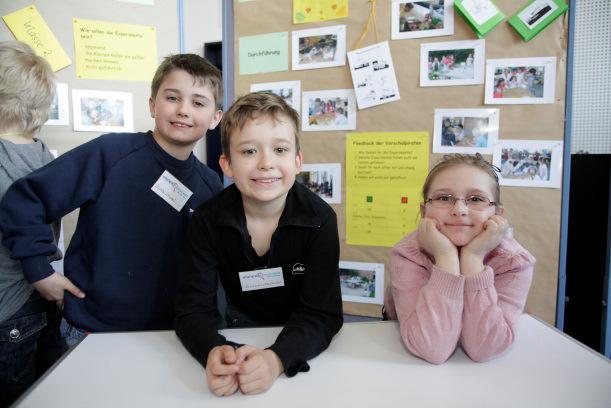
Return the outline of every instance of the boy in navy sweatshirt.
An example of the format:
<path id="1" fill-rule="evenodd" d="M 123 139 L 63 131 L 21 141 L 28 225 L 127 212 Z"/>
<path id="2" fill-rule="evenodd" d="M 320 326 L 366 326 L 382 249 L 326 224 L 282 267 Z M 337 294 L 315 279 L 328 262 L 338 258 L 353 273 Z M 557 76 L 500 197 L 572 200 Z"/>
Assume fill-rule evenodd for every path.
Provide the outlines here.
<path id="1" fill-rule="evenodd" d="M 234 178 L 235 183 L 196 210 L 189 226 L 187 250 L 188 254 L 176 298 L 176 332 L 195 359 L 205 366 L 208 386 L 215 395 L 228 396 L 239 390 L 245 394 L 256 394 L 268 390 L 281 373 L 292 376 L 310 369 L 307 361 L 324 351 L 343 324 L 342 307 L 338 268 L 339 246 L 336 216 L 332 208 L 314 193 L 294 180 L 303 162 L 298 139 L 299 115 L 280 98 L 271 93 L 252 93 L 238 99 L 226 114 L 222 126 L 220 163 L 225 175 Z M 227 295 L 226 321 L 229 327 L 284 325 L 283 329 L 271 347 L 262 349 L 249 345 L 238 346 L 217 332 L 222 322 L 217 306 L 216 295 L 219 279 Z"/>
<path id="2" fill-rule="evenodd" d="M 206 60 L 194 54 L 180 54 L 166 58 L 157 70 L 151 86 L 150 111 L 155 123 L 154 132 L 103 135 L 64 154 L 54 161 L 13 184 L 0 205 L 0 225 L 4 244 L 10 251 L 13 258 L 21 261 L 25 277 L 42 296 L 64 306 L 64 316 L 69 325 L 66 337 L 69 344 L 73 343 L 87 331 L 93 332 L 170 329 L 173 322 L 173 301 L 176 273 L 179 267 L 186 228 L 193 209 L 223 189 L 219 177 L 193 156 L 192 150 L 196 142 L 217 125 L 221 119 L 222 85 L 220 72 Z M 54 272 L 47 258 L 57 250 L 49 224 L 77 208 L 81 209 L 77 226 L 65 256 L 65 277 Z"/>

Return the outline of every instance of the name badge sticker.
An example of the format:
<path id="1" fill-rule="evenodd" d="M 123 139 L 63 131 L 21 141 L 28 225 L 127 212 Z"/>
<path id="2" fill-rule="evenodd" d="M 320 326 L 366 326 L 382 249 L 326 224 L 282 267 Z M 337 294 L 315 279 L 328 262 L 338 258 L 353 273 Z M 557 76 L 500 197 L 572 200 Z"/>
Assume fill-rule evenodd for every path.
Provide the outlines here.
<path id="1" fill-rule="evenodd" d="M 260 269 L 251 271 L 239 272 L 239 276 L 241 287 L 243 292 L 284 286 L 283 272 L 281 267 L 275 267 L 277 268 Z"/>
<path id="2" fill-rule="evenodd" d="M 193 193 L 183 184 L 170 173 L 166 169 L 151 188 L 151 190 L 161 197 L 165 201 L 169 204 L 176 210 L 180 212 Z"/>

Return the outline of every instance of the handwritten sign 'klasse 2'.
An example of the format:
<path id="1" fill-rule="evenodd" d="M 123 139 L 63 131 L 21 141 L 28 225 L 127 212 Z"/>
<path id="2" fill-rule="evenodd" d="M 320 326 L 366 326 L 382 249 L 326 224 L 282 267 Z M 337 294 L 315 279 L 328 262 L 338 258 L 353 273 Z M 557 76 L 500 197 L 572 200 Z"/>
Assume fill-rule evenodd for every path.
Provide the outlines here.
<path id="1" fill-rule="evenodd" d="M 18 40 L 27 44 L 40 56 L 46 59 L 50 64 L 53 71 L 57 71 L 70 65 L 72 62 L 34 5 L 32 5 L 1 17 Z"/>

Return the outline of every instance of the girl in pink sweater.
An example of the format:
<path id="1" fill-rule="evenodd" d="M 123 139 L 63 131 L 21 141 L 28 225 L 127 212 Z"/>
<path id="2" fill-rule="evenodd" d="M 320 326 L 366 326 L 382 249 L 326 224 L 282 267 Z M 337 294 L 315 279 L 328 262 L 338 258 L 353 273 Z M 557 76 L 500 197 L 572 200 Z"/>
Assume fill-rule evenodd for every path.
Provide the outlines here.
<path id="1" fill-rule="evenodd" d="M 423 187 L 422 219 L 416 232 L 409 234 L 393 248 L 390 263 L 390 283 L 386 297 L 385 306 L 388 317 L 399 320 L 402 339 L 412 353 L 434 364 L 444 363 L 460 344 L 470 358 L 478 362 L 490 360 L 507 350 L 515 340 L 517 322 L 523 310 L 531 282 L 535 258 L 508 235 L 508 224 L 503 216 L 504 210 L 500 202 L 500 191 L 495 167 L 485 161 L 480 154 L 473 155 L 448 155 L 430 171 Z"/>

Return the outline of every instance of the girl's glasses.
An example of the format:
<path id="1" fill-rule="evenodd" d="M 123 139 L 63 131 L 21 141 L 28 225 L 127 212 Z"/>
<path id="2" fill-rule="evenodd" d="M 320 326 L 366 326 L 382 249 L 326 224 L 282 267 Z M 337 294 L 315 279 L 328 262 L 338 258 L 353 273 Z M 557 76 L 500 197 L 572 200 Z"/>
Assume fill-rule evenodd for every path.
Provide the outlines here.
<path id="1" fill-rule="evenodd" d="M 429 203 L 434 207 L 441 209 L 449 209 L 454 207 L 457 201 L 463 201 L 469 209 L 477 211 L 482 211 L 497 204 L 484 196 L 474 195 L 464 198 L 458 198 L 448 194 L 440 194 L 427 199 L 424 204 Z"/>

